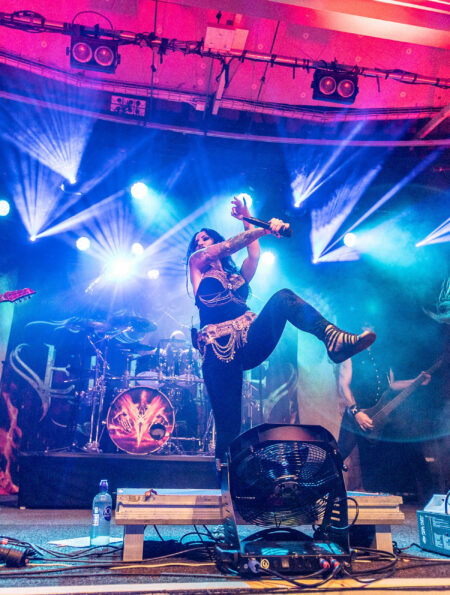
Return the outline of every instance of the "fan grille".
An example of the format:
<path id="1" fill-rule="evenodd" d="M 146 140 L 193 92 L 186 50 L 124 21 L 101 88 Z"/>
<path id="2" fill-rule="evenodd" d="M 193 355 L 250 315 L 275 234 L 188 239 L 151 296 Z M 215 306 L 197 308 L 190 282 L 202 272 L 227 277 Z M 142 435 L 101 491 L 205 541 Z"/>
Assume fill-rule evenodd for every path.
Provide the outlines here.
<path id="1" fill-rule="evenodd" d="M 245 453 L 243 457 L 231 462 L 231 496 L 238 512 L 246 522 L 258 525 L 297 525 L 315 523 L 320 523 L 327 506 L 337 501 L 337 483 L 340 476 L 332 457 L 326 449 L 316 444 L 307 442 L 280 442 L 271 444 L 260 445 Z"/>

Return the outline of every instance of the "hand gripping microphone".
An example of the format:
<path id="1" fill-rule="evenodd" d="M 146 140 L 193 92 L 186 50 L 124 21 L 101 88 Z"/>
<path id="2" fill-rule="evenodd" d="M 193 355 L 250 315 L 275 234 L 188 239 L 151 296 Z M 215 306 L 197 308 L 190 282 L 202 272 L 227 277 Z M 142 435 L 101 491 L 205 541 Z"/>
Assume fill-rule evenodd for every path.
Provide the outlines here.
<path id="1" fill-rule="evenodd" d="M 270 230 L 270 223 L 253 217 L 249 217 L 243 216 L 242 220 L 254 225 L 254 226 Z M 285 224 L 285 227 L 280 229 L 278 233 L 282 236 L 287 237 L 292 237 L 292 230 L 289 225 L 290 224 Z"/>

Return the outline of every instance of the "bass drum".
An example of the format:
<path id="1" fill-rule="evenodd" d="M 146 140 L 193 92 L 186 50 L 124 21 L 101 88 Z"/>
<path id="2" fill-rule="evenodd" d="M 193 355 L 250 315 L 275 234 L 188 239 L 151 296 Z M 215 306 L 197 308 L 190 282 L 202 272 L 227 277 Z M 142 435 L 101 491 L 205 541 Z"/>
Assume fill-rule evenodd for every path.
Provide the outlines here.
<path id="1" fill-rule="evenodd" d="M 167 397 L 157 389 L 149 387 L 135 387 L 120 393 L 111 404 L 107 416 L 107 427 L 112 442 L 120 449 L 130 454 L 139 454 L 143 455 L 152 453 L 161 449 L 171 436 L 175 425 L 175 415 L 173 406 Z"/>

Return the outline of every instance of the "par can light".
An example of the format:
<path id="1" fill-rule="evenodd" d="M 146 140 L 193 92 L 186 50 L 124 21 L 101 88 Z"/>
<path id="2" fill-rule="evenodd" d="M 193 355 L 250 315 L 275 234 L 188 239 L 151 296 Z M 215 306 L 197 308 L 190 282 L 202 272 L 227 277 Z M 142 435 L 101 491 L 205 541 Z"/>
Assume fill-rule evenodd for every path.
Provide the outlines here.
<path id="1" fill-rule="evenodd" d="M 334 78 L 330 76 L 325 76 L 320 79 L 319 84 L 319 90 L 325 95 L 330 95 L 335 92 L 336 88 L 336 82 Z"/>
<path id="2" fill-rule="evenodd" d="M 72 51 L 73 59 L 82 64 L 87 64 L 92 58 L 93 53 L 91 47 L 86 43 L 82 42 L 78 42 L 73 46 Z"/>
<path id="3" fill-rule="evenodd" d="M 358 73 L 337 71 L 328 69 L 317 69 L 314 73 L 313 80 L 311 84 L 313 91 L 313 99 L 318 100 L 350 104 L 354 102 L 359 91 L 357 83 L 358 79 Z"/>
<path id="4" fill-rule="evenodd" d="M 104 67 L 108 67 L 112 65 L 114 61 L 114 53 L 112 49 L 108 46 L 103 45 L 98 47 L 97 47 L 94 53 L 94 58 L 96 62 L 100 65 Z"/>
<path id="5" fill-rule="evenodd" d="M 75 68 L 95 70 L 107 73 L 114 73 L 120 61 L 120 56 L 118 53 L 119 40 L 102 37 L 101 38 L 92 34 L 87 34 L 83 27 L 77 26 L 71 36 L 71 46 L 65 51 L 70 57 L 70 65 Z"/>

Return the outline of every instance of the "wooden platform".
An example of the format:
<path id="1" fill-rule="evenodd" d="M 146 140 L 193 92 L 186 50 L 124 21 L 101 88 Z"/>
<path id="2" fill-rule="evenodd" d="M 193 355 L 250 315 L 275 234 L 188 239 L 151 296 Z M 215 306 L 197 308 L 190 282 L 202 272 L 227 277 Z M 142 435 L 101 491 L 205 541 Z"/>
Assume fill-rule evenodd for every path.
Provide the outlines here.
<path id="1" fill-rule="evenodd" d="M 221 491 L 208 489 L 193 490 L 153 489 L 131 489 L 119 488 L 117 492 L 115 524 L 124 526 L 124 541 L 123 560 L 142 560 L 143 554 L 144 530 L 147 525 L 185 525 L 204 524 L 217 525 L 222 523 L 223 517 L 222 511 L 223 507 Z M 355 498 L 360 509 L 356 525 L 374 525 L 376 533 L 373 546 L 378 549 L 392 552 L 391 524 L 403 524 L 405 518 L 399 507 L 402 502 L 401 497 L 384 494 L 372 494 L 349 492 L 347 496 Z M 354 520 L 356 505 L 349 499 L 349 524 Z"/>

